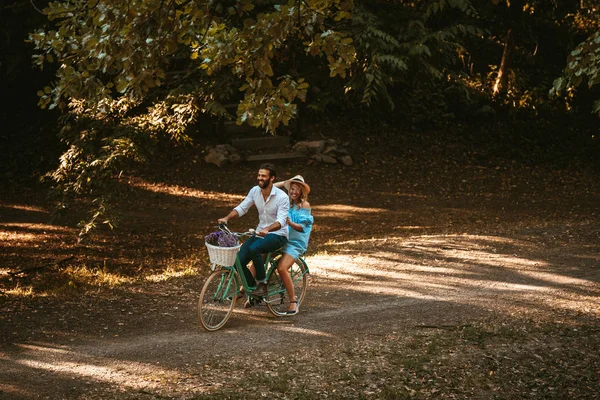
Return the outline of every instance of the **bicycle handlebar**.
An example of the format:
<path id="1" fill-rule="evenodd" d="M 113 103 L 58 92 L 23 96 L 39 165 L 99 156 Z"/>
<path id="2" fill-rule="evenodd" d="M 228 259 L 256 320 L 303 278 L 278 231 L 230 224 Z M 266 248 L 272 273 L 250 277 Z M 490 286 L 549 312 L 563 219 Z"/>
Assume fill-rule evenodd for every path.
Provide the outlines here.
<path id="1" fill-rule="evenodd" d="M 226 223 L 220 223 L 218 226 L 219 230 L 223 231 L 224 232 L 235 236 L 239 238 L 247 236 L 256 236 L 256 232 L 255 229 L 250 229 L 246 232 L 231 232 L 228 227 Z"/>

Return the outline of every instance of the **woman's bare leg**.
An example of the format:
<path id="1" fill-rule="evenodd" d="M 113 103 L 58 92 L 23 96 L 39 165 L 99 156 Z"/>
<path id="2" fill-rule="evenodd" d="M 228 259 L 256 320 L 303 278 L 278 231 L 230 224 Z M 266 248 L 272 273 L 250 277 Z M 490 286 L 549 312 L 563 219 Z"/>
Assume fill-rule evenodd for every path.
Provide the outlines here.
<path id="1" fill-rule="evenodd" d="M 290 267 L 293 265 L 294 261 L 293 257 L 288 254 L 284 254 L 281 258 L 278 263 L 277 269 L 280 277 L 285 288 L 288 294 L 290 301 L 295 301 L 295 295 L 293 283 L 292 279 L 289 272 Z M 288 307 L 288 311 L 292 311 L 296 309 L 297 303 L 290 303 Z"/>

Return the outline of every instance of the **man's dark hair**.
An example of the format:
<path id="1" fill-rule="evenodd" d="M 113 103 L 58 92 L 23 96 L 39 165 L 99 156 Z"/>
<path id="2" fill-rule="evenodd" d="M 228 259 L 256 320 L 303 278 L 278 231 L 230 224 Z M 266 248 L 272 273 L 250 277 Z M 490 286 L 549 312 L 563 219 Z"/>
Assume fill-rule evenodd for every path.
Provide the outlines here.
<path id="1" fill-rule="evenodd" d="M 276 177 L 276 174 L 275 167 L 273 164 L 269 163 L 264 163 L 258 168 L 260 169 L 264 169 L 269 170 L 270 176 L 271 177 Z"/>

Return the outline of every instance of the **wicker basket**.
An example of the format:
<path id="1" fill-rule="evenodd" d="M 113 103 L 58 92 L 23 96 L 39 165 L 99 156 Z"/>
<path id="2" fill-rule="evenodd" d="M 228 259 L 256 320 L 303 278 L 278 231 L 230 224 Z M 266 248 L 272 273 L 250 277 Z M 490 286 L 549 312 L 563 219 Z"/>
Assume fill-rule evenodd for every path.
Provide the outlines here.
<path id="1" fill-rule="evenodd" d="M 211 263 L 218 265 L 225 266 L 231 266 L 235 264 L 237 254 L 241 246 L 241 244 L 234 247 L 220 247 L 205 243 L 208 251 Z"/>

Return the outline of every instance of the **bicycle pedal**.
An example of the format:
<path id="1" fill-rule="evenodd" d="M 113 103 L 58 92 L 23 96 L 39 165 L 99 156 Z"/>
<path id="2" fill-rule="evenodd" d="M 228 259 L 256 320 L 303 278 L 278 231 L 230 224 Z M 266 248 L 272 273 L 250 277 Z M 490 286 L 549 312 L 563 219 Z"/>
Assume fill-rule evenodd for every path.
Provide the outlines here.
<path id="1" fill-rule="evenodd" d="M 262 303 L 262 299 L 254 297 L 248 297 L 244 305 L 244 308 L 248 308 L 259 305 Z"/>

